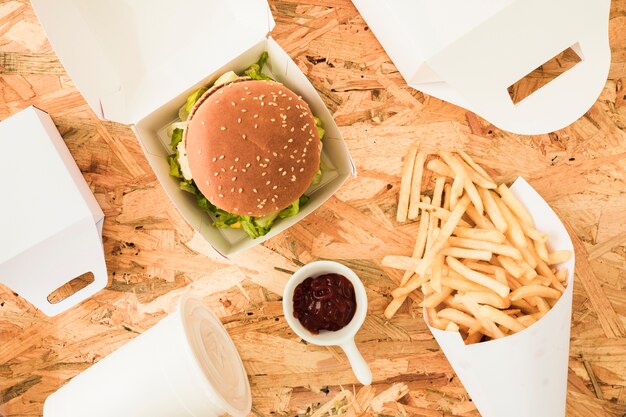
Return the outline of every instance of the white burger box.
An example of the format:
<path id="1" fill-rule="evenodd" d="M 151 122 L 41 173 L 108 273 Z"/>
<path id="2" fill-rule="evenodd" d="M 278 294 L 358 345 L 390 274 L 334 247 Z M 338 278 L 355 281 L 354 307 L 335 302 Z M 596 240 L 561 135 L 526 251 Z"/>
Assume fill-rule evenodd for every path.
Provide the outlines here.
<path id="1" fill-rule="evenodd" d="M 352 0 L 410 87 L 465 108 L 481 116 L 499 128 L 519 134 L 542 134 L 563 128 L 582 116 L 594 103 L 604 86 L 610 65 L 610 51 L 608 37 L 608 23 L 610 0 L 450 0 L 446 1 L 412 0 Z M 582 59 L 577 64 L 515 105 L 508 93 L 507 88 L 569 47 Z"/>
<path id="2" fill-rule="evenodd" d="M 573 258 L 556 267 L 568 269 L 567 286 L 565 292 L 554 306 L 545 316 L 523 331 L 500 339 L 469 345 L 465 345 L 458 332 L 448 332 L 429 327 L 436 340 L 476 406 L 482 417 L 564 417 L 566 413 L 566 403 L 570 333 L 575 259 Z M 564 226 L 551 208 L 525 180 L 518 178 L 510 189 L 515 196 L 523 203 L 533 217 L 537 229 L 547 233 L 549 249 L 553 251 L 562 250 L 573 250 L 572 242 Z M 423 310 L 424 317 L 428 325 L 427 312 Z"/>
<path id="3" fill-rule="evenodd" d="M 345 144 L 332 116 L 311 83 L 289 56 L 268 34 L 275 24 L 266 0 L 249 0 L 245 2 L 228 2 L 216 0 L 161 0 L 157 4 L 149 0 L 114 0 L 105 2 L 85 0 L 31 0 L 36 13 L 59 58 L 90 106 L 100 118 L 130 124 L 153 170 L 168 195 L 187 222 L 209 242 L 216 251 L 225 256 L 253 247 L 289 228 L 319 207 L 338 190 L 348 177 L 356 175 L 356 170 Z M 213 219 L 198 207 L 192 195 L 179 189 L 178 180 L 170 176 L 167 155 L 172 153 L 165 130 L 170 124 L 178 119 L 178 110 L 185 102 L 190 93 L 213 82 L 224 73 L 232 70 L 239 73 L 257 61 L 264 50 L 269 53 L 266 72 L 304 98 L 315 115 L 322 120 L 326 134 L 323 140 L 322 160 L 330 168 L 319 185 L 309 191 L 310 200 L 296 216 L 277 221 L 267 235 L 252 240 L 241 230 L 218 229 L 212 226 Z"/>
<path id="4" fill-rule="evenodd" d="M 8 154 L 0 165 L 0 188 L 4 196 L 0 218 L 0 281 L 49 316 L 54 316 L 74 306 L 106 286 L 108 280 L 101 237 L 104 215 L 49 115 L 34 107 L 29 107 L 0 123 L 0 141 Z M 72 280 L 90 271 L 93 275 L 93 282 L 58 302 L 51 302 L 48 298 L 53 292 Z"/>

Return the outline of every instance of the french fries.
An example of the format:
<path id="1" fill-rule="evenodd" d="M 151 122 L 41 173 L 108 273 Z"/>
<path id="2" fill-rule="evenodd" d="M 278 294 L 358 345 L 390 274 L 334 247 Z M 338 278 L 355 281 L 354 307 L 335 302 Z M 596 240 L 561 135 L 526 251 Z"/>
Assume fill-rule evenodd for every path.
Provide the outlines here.
<path id="1" fill-rule="evenodd" d="M 439 158 L 430 159 L 426 164 L 427 155 L 412 145 L 404 162 L 398 210 L 398 221 L 420 220 L 412 256 L 386 256 L 382 261 L 383 266 L 401 269 L 405 271 L 399 287 L 390 292 L 393 298 L 385 311 L 385 317 L 391 318 L 411 293 L 419 289 L 424 297 L 419 306 L 424 308 L 431 326 L 441 330 L 460 332 L 466 344 L 477 343 L 503 337 L 523 330 L 539 320 L 556 304 L 565 290 L 568 274 L 566 269 L 554 267 L 569 260 L 573 255 L 571 251 L 550 252 L 547 234 L 538 230 L 530 213 L 505 184 L 498 184 L 466 153 L 438 152 Z M 432 198 L 421 194 L 422 177 L 426 169 L 435 174 Z"/>

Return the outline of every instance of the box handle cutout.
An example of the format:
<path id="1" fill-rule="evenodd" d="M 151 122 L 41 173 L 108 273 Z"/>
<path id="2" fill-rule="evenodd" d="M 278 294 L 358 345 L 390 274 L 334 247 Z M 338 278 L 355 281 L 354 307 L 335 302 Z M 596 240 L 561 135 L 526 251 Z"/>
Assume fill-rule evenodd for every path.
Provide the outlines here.
<path id="1" fill-rule="evenodd" d="M 576 65 L 583 60 L 580 44 L 576 43 L 555 56 L 529 73 L 513 84 L 507 89 L 512 101 L 516 105 Z"/>
<path id="2" fill-rule="evenodd" d="M 94 282 L 95 280 L 94 274 L 91 272 L 87 272 L 79 276 L 64 284 L 52 292 L 47 296 L 47 300 L 52 304 L 56 304 L 68 298 L 86 287 Z"/>

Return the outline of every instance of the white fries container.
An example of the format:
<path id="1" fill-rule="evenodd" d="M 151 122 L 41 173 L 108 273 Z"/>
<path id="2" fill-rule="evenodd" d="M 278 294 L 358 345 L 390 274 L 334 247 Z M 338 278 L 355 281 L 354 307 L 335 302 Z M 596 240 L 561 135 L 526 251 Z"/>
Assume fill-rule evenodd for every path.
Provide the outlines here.
<path id="1" fill-rule="evenodd" d="M 571 317 L 575 259 L 573 258 L 557 267 L 568 269 L 566 290 L 557 303 L 543 318 L 519 333 L 487 342 L 465 345 L 458 332 L 448 332 L 429 327 L 439 345 L 475 404 L 482 417 L 564 417 L 566 412 L 566 401 Z M 525 180 L 518 178 L 510 189 L 525 206 L 533 217 L 538 230 L 548 233 L 548 245 L 551 250 L 573 250 L 572 242 L 564 226 L 551 208 Z M 427 313 L 424 309 L 424 316 L 428 325 Z"/>
<path id="2" fill-rule="evenodd" d="M 266 0 L 249 0 L 243 3 L 214 0 L 161 0 L 156 6 L 152 0 L 115 0 L 103 2 L 87 0 L 32 0 L 35 11 L 64 67 L 98 117 L 122 123 L 131 124 L 149 162 L 164 189 L 185 219 L 222 255 L 227 256 L 257 245 L 288 228 L 322 205 L 349 177 L 357 174 L 341 135 L 329 111 L 311 83 L 288 55 L 268 34 L 275 24 Z M 321 118 L 325 131 L 322 158 L 333 169 L 313 192 L 310 200 L 296 216 L 278 221 L 267 235 L 253 240 L 241 231 L 221 230 L 212 226 L 213 220 L 197 206 L 193 196 L 179 189 L 178 180 L 169 176 L 169 165 L 166 158 L 172 151 L 164 131 L 169 124 L 177 119 L 178 109 L 185 103 L 187 96 L 198 88 L 213 82 L 226 71 L 240 72 L 256 62 L 263 51 L 269 51 L 268 69 L 275 78 L 303 97 L 317 117 Z"/>
<path id="3" fill-rule="evenodd" d="M 6 198 L 2 202 L 0 221 L 0 282 L 13 290 L 48 316 L 54 316 L 76 305 L 106 286 L 108 279 L 101 237 L 104 215 L 48 113 L 31 106 L 0 123 L 0 141 L 7 154 L 0 166 L 0 188 Z M 51 302 L 48 298 L 53 292 L 72 280 L 90 271 L 93 275 L 93 281 L 80 290 L 57 302 Z"/>
<path id="4" fill-rule="evenodd" d="M 233 417 L 245 417 L 251 410 L 251 393 L 246 373 L 235 346 L 221 323 L 198 299 L 184 296 L 179 301 L 178 310 L 170 314 L 153 327 L 84 371 L 47 398 L 44 407 L 44 417 L 200 417 L 219 417 L 227 414 Z"/>
<path id="5" fill-rule="evenodd" d="M 424 0 L 352 0 L 408 84 L 415 89 L 465 108 L 481 116 L 501 129 L 521 134 L 542 134 L 565 127 L 583 115 L 594 103 L 604 86 L 610 65 L 610 52 L 608 36 L 608 24 L 610 0 L 450 0 L 445 2 Z M 576 65 L 515 105 L 506 89 L 535 69 L 568 48 L 572 48 L 581 59 Z"/>

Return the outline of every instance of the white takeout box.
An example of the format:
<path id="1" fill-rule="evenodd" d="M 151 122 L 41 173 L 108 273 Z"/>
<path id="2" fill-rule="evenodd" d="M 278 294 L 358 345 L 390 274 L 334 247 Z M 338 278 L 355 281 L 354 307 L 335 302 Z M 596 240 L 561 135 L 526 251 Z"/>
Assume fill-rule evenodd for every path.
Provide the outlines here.
<path id="1" fill-rule="evenodd" d="M 502 129 L 521 134 L 538 134 L 547 133 L 567 126 L 583 115 L 594 103 L 604 86 L 610 65 L 610 51 L 608 39 L 608 23 L 610 0 L 455 0 L 441 1 L 419 0 L 352 0 L 408 84 L 414 88 L 472 111 Z M 507 88 L 569 47 L 581 57 L 580 62 L 517 104 L 511 100 Z"/>
<path id="2" fill-rule="evenodd" d="M 0 166 L 0 185 L 3 195 L 0 219 L 0 282 L 10 288 L 49 316 L 54 316 L 74 306 L 106 286 L 108 280 L 101 237 L 104 215 L 53 122 L 48 114 L 31 106 L 0 123 L 0 142 L 6 154 Z M 70 281 L 88 272 L 92 272 L 94 280 L 90 284 L 59 302 L 53 303 L 48 300 L 49 295 Z"/>
<path id="3" fill-rule="evenodd" d="M 439 345 L 475 404 L 482 417 L 564 417 L 566 412 L 566 402 L 570 335 L 575 259 L 573 255 L 570 260 L 557 267 L 568 269 L 567 286 L 565 292 L 551 310 L 541 319 L 521 332 L 488 342 L 465 345 L 458 332 L 448 332 L 429 327 Z M 564 226 L 551 208 L 527 182 L 519 177 L 511 188 L 512 193 L 523 203 L 533 217 L 537 229 L 548 234 L 548 246 L 551 251 L 564 250 L 573 250 L 572 242 Z M 427 312 L 423 310 L 424 317 L 428 325 Z"/>
<path id="4" fill-rule="evenodd" d="M 150 0 L 114 0 L 105 2 L 85 0 L 31 0 L 32 4 L 58 56 L 90 106 L 100 118 L 131 124 L 150 164 L 168 195 L 186 220 L 220 253 L 226 256 L 254 246 L 292 226 L 320 206 L 356 171 L 345 144 L 332 116 L 310 82 L 282 48 L 268 34 L 275 24 L 266 0 L 249 0 L 245 2 L 227 2 L 216 0 L 162 0 L 156 4 Z M 322 119 L 326 135 L 323 142 L 322 159 L 334 169 L 310 195 L 311 199 L 296 216 L 277 221 L 267 235 L 253 240 L 241 231 L 218 229 L 212 226 L 213 220 L 197 206 L 193 196 L 179 189 L 178 180 L 169 176 L 168 154 L 173 153 L 164 129 L 177 118 L 178 110 L 193 91 L 214 81 L 223 73 L 232 70 L 238 73 L 256 62 L 263 51 L 269 51 L 267 66 L 274 77 L 304 98 L 316 116 Z"/>
<path id="5" fill-rule="evenodd" d="M 44 417 L 217 417 L 223 416 L 244 417 L 250 413 L 252 400 L 250 386 L 243 364 L 232 340 L 218 318 L 196 298 L 184 294 L 179 301 L 178 308 L 151 328 L 79 374 L 47 398 L 44 407 Z"/>

